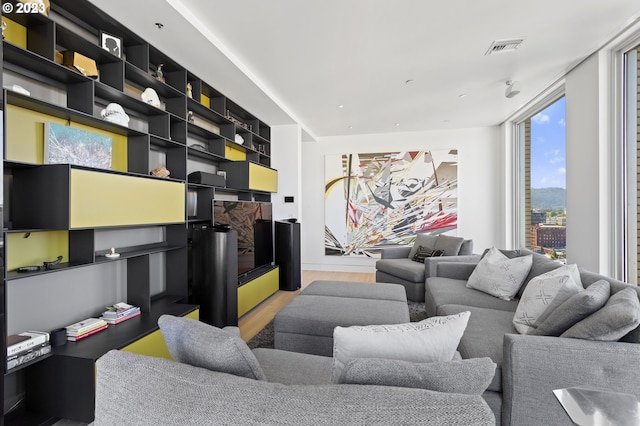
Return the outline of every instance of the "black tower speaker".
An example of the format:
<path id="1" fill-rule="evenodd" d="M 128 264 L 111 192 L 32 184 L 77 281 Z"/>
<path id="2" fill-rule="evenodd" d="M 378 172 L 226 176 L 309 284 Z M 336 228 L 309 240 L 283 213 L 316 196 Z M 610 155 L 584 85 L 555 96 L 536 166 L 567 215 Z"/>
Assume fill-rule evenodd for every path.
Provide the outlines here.
<path id="1" fill-rule="evenodd" d="M 300 223 L 292 221 L 275 221 L 275 259 L 276 263 L 279 267 L 279 284 L 281 290 L 294 291 L 301 288 L 301 258 L 300 235 Z"/>
<path id="2" fill-rule="evenodd" d="M 214 227 L 199 227 L 192 230 L 191 266 L 192 270 L 192 294 L 191 303 L 200 305 L 200 320 L 220 328 L 229 325 L 238 326 L 237 295 L 238 280 L 237 245 L 237 232 L 228 228 Z"/>

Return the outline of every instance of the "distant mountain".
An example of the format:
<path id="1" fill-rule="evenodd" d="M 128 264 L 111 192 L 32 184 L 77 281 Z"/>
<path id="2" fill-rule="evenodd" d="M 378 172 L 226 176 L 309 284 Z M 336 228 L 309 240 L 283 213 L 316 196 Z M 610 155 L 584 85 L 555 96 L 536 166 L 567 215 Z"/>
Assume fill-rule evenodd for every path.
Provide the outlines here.
<path id="1" fill-rule="evenodd" d="M 563 188 L 531 188 L 531 208 L 534 209 L 546 210 L 555 209 L 564 209 L 566 206 L 566 190 Z"/>

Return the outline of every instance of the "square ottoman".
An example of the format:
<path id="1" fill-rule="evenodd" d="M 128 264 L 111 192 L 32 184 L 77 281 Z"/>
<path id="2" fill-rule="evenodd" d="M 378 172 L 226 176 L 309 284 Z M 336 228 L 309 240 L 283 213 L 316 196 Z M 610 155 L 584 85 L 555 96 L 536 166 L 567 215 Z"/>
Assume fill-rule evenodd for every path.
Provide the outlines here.
<path id="1" fill-rule="evenodd" d="M 402 285 L 396 284 L 320 280 L 313 282 L 275 316 L 274 323 L 274 348 L 284 350 L 323 356 L 333 356 L 333 329 L 339 326 L 409 323 L 409 313 L 405 289 Z"/>

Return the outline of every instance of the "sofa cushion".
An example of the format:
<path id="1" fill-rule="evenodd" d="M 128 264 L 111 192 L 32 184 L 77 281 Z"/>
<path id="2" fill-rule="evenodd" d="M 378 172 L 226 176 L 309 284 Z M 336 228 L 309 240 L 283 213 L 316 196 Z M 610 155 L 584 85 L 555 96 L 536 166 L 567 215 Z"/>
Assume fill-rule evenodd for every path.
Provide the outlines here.
<path id="1" fill-rule="evenodd" d="M 266 380 L 265 375 L 252 352 L 240 337 L 199 321 L 183 317 L 177 317 L 164 314 L 158 320 L 158 324 L 167 347 L 171 355 L 175 361 L 211 370 L 259 380 Z"/>
<path id="2" fill-rule="evenodd" d="M 531 268 L 522 285 L 516 295 L 517 298 L 521 298 L 524 291 L 529 282 L 535 277 L 558 268 L 562 266 L 562 264 L 556 261 L 554 261 L 542 255 L 530 251 L 526 249 L 522 249 L 518 251 L 523 255 L 532 255 L 532 261 Z"/>
<path id="3" fill-rule="evenodd" d="M 513 319 L 514 325 L 517 331 L 522 334 L 526 334 L 537 328 L 537 326 L 559 306 L 572 296 L 584 290 L 580 283 L 576 283 L 575 279 L 580 279 L 577 265 L 567 265 L 538 276 L 532 279 L 525 290 L 519 302 Z"/>
<path id="4" fill-rule="evenodd" d="M 455 256 L 459 254 L 462 245 L 465 239 L 461 237 L 456 237 L 444 235 L 438 235 L 438 237 L 436 240 L 434 249 L 443 251 L 445 256 Z"/>
<path id="5" fill-rule="evenodd" d="M 571 297 L 554 310 L 538 327 L 530 332 L 530 334 L 537 335 L 558 336 L 575 324 L 601 308 L 602 308 L 609 298 L 610 294 L 610 285 L 608 281 L 604 280 L 600 280 Z"/>
<path id="6" fill-rule="evenodd" d="M 401 259 L 381 259 L 376 262 L 376 269 L 386 273 L 403 279 L 412 282 L 424 282 L 425 278 L 425 265 L 414 261 L 410 258 L 405 258 Z"/>
<path id="7" fill-rule="evenodd" d="M 628 333 L 636 328 L 640 323 L 640 303 L 636 290 L 632 288 L 627 288 L 612 295 L 604 306 L 600 309 L 562 333 L 560 337 L 577 338 L 582 339 L 602 341 L 617 341 Z"/>
<path id="8" fill-rule="evenodd" d="M 425 292 L 425 308 L 428 316 L 432 316 L 437 315 L 437 308 L 443 305 L 450 304 L 463 305 L 475 307 L 505 310 L 510 312 L 512 318 L 518 302 L 518 300 L 506 301 L 487 294 L 478 290 L 467 288 L 466 285 L 467 281 L 448 278 L 434 277 L 426 279 Z"/>
<path id="9" fill-rule="evenodd" d="M 479 290 L 505 300 L 511 300 L 516 294 L 530 270 L 532 260 L 531 255 L 518 257 L 510 259 L 501 253 L 497 248 L 493 247 L 489 251 L 479 262 L 469 278 L 467 282 L 467 287 Z"/>
<path id="10" fill-rule="evenodd" d="M 464 359 L 490 357 L 497 366 L 496 372 L 488 390 L 498 392 L 502 391 L 503 336 L 508 333 L 516 333 L 512 320 L 513 312 L 471 307 L 459 305 L 445 305 L 438 308 L 439 315 L 451 315 L 465 311 L 470 311 L 470 320 L 458 346 L 458 350 Z"/>
<path id="11" fill-rule="evenodd" d="M 288 385 L 318 385 L 331 383 L 331 374 L 333 361 L 331 357 L 320 356 L 276 349 L 262 348 L 257 348 L 252 351 L 259 363 L 265 375 L 267 381 L 274 383 L 280 383 Z"/>
<path id="12" fill-rule="evenodd" d="M 482 394 L 491 382 L 495 374 L 496 365 L 489 357 L 455 361 L 430 363 L 415 363 L 406 361 L 369 358 L 360 358 L 352 360 L 346 365 L 338 383 L 349 384 L 392 386 L 427 389 L 440 392 L 470 394 Z"/>
<path id="13" fill-rule="evenodd" d="M 346 298 L 369 299 L 396 301 L 405 303 L 407 302 L 406 293 L 403 286 L 397 284 L 344 281 L 328 280 L 315 280 L 301 291 L 301 295 L 309 295 L 328 296 Z"/>
<path id="14" fill-rule="evenodd" d="M 332 382 L 337 383 L 344 367 L 350 360 L 357 358 L 378 358 L 402 360 L 416 362 L 435 362 L 450 361 L 454 355 L 469 318 L 468 312 L 462 312 L 451 316 L 435 317 L 412 323 L 381 325 L 342 327 L 336 327 L 333 334 L 334 340 Z"/>
<path id="15" fill-rule="evenodd" d="M 416 252 L 419 246 L 422 246 L 429 249 L 435 249 L 435 246 L 438 235 L 426 234 L 417 234 L 412 247 L 408 255 L 408 259 L 412 259 Z"/>

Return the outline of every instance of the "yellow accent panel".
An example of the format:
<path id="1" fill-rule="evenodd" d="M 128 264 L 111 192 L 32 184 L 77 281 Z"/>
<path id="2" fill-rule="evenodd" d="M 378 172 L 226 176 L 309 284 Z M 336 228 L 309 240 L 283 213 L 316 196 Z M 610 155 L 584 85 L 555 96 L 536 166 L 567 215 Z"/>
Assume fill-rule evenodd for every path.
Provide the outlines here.
<path id="1" fill-rule="evenodd" d="M 234 146 L 230 143 L 226 143 L 225 148 L 225 158 L 235 161 L 246 161 L 246 151 L 236 146 Z"/>
<path id="2" fill-rule="evenodd" d="M 277 175 L 277 171 L 254 163 L 249 163 L 249 189 L 276 193 L 278 188 Z"/>
<path id="3" fill-rule="evenodd" d="M 44 130 L 44 123 L 51 122 L 63 125 L 69 124 L 66 120 L 13 105 L 7 105 L 7 141 L 6 145 L 7 155 L 7 160 L 37 164 L 43 164 Z M 112 169 L 127 172 L 127 137 L 87 126 L 71 122 L 72 127 L 111 137 L 113 142 L 112 155 Z"/>
<path id="4" fill-rule="evenodd" d="M 201 94 L 200 99 L 200 103 L 208 108 L 210 108 L 210 98 L 203 94 Z"/>
<path id="5" fill-rule="evenodd" d="M 167 181 L 72 169 L 71 174 L 70 217 L 70 228 L 84 228 L 108 226 L 136 225 L 185 222 L 185 188 L 183 183 Z"/>
<path id="6" fill-rule="evenodd" d="M 265 274 L 243 285 L 238 288 L 238 316 L 240 317 L 252 309 L 274 293 L 279 290 L 279 270 L 276 266 L 276 268 Z"/>
<path id="7" fill-rule="evenodd" d="M 45 261 L 50 261 L 55 259 L 60 255 L 64 256 L 62 262 L 68 262 L 68 231 L 48 231 L 46 232 L 33 232 L 26 238 L 27 233 L 8 233 L 6 242 L 7 252 L 7 270 L 11 271 L 23 266 L 40 265 Z"/>
<path id="8" fill-rule="evenodd" d="M 148 335 L 120 349 L 121 350 L 148 356 L 161 357 L 161 358 L 172 359 L 172 358 L 166 346 L 160 330 L 156 330 Z M 197 309 L 184 316 L 195 320 L 199 320 L 199 311 Z"/>
<path id="9" fill-rule="evenodd" d="M 4 39 L 19 47 L 27 50 L 27 29 L 22 25 L 3 16 L 1 20 L 7 24 L 6 28 L 3 32 Z"/>
<path id="10" fill-rule="evenodd" d="M 172 358 L 166 346 L 160 330 L 156 330 L 148 335 L 122 348 L 121 350 L 148 356 L 161 357 L 161 358 L 172 359 Z"/>

